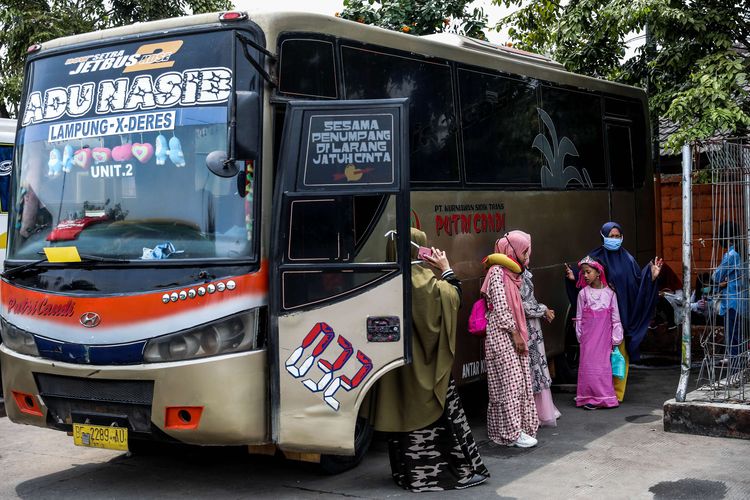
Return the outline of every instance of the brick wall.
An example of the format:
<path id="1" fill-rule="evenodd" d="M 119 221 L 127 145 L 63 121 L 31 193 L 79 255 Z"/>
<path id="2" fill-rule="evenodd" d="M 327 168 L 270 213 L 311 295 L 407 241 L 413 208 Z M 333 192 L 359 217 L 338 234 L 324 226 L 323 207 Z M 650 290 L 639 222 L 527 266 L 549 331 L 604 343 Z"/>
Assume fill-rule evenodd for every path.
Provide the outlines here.
<path id="1" fill-rule="evenodd" d="M 661 195 L 662 215 L 663 259 L 682 280 L 682 191 L 681 176 L 671 175 L 662 177 Z M 711 190 L 712 186 L 708 184 L 693 185 L 692 201 L 693 223 L 693 252 L 692 273 L 693 279 L 699 272 L 705 272 L 709 269 L 711 262 L 713 227 Z"/>

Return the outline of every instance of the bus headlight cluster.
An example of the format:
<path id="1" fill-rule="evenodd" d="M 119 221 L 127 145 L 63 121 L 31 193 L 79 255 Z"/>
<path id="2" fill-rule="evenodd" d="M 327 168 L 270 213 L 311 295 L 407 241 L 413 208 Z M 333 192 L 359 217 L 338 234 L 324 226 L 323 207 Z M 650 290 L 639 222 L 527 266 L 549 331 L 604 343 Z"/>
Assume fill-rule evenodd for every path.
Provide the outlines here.
<path id="1" fill-rule="evenodd" d="M 9 348 L 19 353 L 34 356 L 39 356 L 35 340 L 32 334 L 13 325 L 4 320 L 0 320 L 0 334 L 3 343 Z"/>
<path id="2" fill-rule="evenodd" d="M 144 362 L 148 363 L 178 361 L 250 350 L 256 347 L 258 319 L 258 310 L 254 309 L 243 313 L 235 315 L 185 331 L 167 335 L 149 340 L 144 349 Z"/>

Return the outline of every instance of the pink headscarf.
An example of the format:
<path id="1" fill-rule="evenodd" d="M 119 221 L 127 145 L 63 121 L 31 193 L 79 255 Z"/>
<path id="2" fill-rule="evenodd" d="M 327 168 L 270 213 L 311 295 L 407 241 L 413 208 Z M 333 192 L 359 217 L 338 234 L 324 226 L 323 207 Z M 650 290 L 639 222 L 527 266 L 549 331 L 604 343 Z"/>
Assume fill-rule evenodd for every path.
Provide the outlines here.
<path id="1" fill-rule="evenodd" d="M 503 280 L 506 298 L 508 305 L 518 329 L 518 330 L 525 342 L 528 342 L 528 334 L 525 315 L 520 294 L 520 289 L 522 281 L 521 275 L 513 272 L 506 268 L 502 267 L 503 275 Z M 496 241 L 494 249 L 496 253 L 502 253 L 515 260 L 523 266 L 521 254 L 528 250 L 529 256 L 531 251 L 531 236 L 524 232 L 516 230 L 508 233 L 504 236 Z M 487 296 L 489 285 L 490 272 L 488 272 L 481 288 L 481 293 Z"/>
<path id="2" fill-rule="evenodd" d="M 584 264 L 589 266 L 597 270 L 600 274 L 600 280 L 603 286 L 606 287 L 608 286 L 604 269 L 602 265 L 591 257 L 586 255 L 578 264 L 579 269 Z M 577 288 L 583 288 L 587 286 L 584 278 L 584 274 L 582 270 L 579 270 L 579 274 L 577 284 L 576 283 Z"/>

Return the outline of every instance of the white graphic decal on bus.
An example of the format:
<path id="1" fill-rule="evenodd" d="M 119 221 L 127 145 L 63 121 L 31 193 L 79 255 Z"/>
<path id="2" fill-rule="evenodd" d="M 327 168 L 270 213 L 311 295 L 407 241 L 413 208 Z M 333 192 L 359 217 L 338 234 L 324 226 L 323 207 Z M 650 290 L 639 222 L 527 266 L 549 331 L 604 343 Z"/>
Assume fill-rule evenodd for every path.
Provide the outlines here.
<path id="1" fill-rule="evenodd" d="M 183 40 L 173 40 L 142 45 L 132 54 L 127 53 L 123 50 L 104 52 L 66 59 L 65 65 L 75 65 L 74 69 L 70 70 L 67 74 L 74 75 L 123 68 L 123 73 L 170 67 L 174 65 L 172 57 L 180 48 L 183 44 Z"/>
<path id="2" fill-rule="evenodd" d="M 162 111 L 135 115 L 110 116 L 98 118 L 53 124 L 49 125 L 48 142 L 55 142 L 125 134 L 140 132 L 139 133 L 169 130 L 175 129 L 175 111 Z"/>
<path id="3" fill-rule="evenodd" d="M 180 72 L 168 72 L 154 77 L 150 75 L 140 75 L 132 78 L 124 77 L 113 80 L 107 79 L 96 82 L 89 82 L 62 87 L 51 88 L 44 91 L 34 91 L 29 94 L 23 115 L 22 126 L 60 119 L 65 116 L 76 117 L 84 116 L 93 109 L 96 114 L 106 114 L 126 111 L 147 110 L 156 108 L 218 104 L 227 101 L 232 91 L 232 70 L 222 67 L 213 68 L 191 69 Z"/>
<path id="4" fill-rule="evenodd" d="M 335 373 L 340 371 L 348 362 L 354 352 L 352 344 L 342 336 L 338 336 L 337 344 L 341 351 L 333 362 L 323 359 L 318 359 L 329 346 L 336 335 L 333 329 L 325 321 L 315 324 L 304 338 L 301 345 L 293 352 L 285 362 L 286 370 L 295 378 L 300 378 L 306 375 L 313 366 L 317 359 L 317 366 L 323 374 L 316 382 L 310 378 L 301 381 L 303 385 L 309 390 L 314 393 L 322 392 L 324 401 L 328 406 L 337 411 L 340 407 L 340 403 L 335 397 L 336 392 L 341 388 L 348 391 L 358 387 L 371 371 L 373 367 L 372 360 L 359 349 L 356 354 L 356 362 L 361 365 L 352 378 L 342 375 L 334 377 Z M 300 364 L 303 354 L 322 334 L 322 337 L 313 350 Z"/>
<path id="5" fill-rule="evenodd" d="M 571 181 L 577 181 L 582 187 L 592 188 L 593 184 L 586 169 L 582 168 L 580 173 L 575 166 L 564 166 L 565 156 L 579 156 L 578 150 L 570 139 L 564 136 L 558 142 L 556 129 L 552 120 L 548 113 L 541 108 L 537 108 L 540 117 L 548 131 L 552 141 L 552 146 L 544 133 L 538 134 L 534 139 L 532 147 L 540 150 L 543 155 L 547 165 L 541 167 L 541 184 L 543 188 L 565 189 Z"/>

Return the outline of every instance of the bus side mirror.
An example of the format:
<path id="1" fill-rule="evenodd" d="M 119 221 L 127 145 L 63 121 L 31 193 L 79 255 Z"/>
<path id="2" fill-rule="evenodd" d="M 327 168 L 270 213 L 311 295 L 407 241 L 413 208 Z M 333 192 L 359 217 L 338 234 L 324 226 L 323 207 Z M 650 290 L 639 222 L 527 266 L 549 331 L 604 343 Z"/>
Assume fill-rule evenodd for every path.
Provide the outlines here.
<path id="1" fill-rule="evenodd" d="M 253 91 L 237 91 L 235 94 L 235 117 L 236 123 L 234 140 L 235 144 L 234 157 L 239 160 L 256 160 L 259 152 L 260 124 L 260 98 L 258 93 Z"/>

